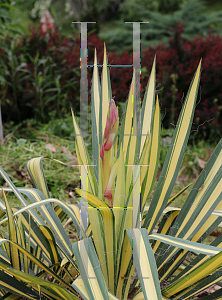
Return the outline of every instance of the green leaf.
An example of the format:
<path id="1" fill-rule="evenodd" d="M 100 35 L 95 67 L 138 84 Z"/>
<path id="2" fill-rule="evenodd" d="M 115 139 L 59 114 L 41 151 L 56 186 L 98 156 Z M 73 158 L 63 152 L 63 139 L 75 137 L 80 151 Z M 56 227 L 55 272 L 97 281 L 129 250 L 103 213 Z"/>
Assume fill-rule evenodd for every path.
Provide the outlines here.
<path id="1" fill-rule="evenodd" d="M 100 266 L 99 261 L 96 254 L 91 238 L 86 239 L 82 240 L 73 244 L 73 249 L 78 267 L 79 267 L 80 274 L 85 286 L 88 295 L 90 300 L 95 300 L 100 299 L 109 300 L 108 292 L 102 272 Z"/>
<path id="2" fill-rule="evenodd" d="M 167 296 L 168 298 L 183 290 L 184 289 L 189 287 L 209 275 L 221 266 L 221 262 L 222 252 L 219 252 L 219 253 L 212 257 L 204 263 L 198 267 L 193 270 L 190 274 L 188 274 L 175 282 L 169 285 L 162 291 L 163 295 Z"/>
<path id="3" fill-rule="evenodd" d="M 155 55 L 151 72 L 148 83 L 147 84 L 146 90 L 143 101 L 141 112 L 141 120 L 142 130 L 141 134 L 142 134 L 141 138 L 140 153 L 141 154 L 146 137 L 146 134 L 152 132 L 152 121 L 154 112 L 155 94 L 155 83 L 156 61 L 156 57 Z"/>
<path id="4" fill-rule="evenodd" d="M 148 233 L 151 233 L 158 221 L 168 201 L 177 177 L 182 161 L 191 128 L 195 105 L 198 89 L 200 77 L 201 61 L 200 62 L 196 72 L 193 80 L 190 87 L 177 124 L 171 144 L 169 148 L 159 180 L 148 212 L 143 226 L 148 229 Z"/>
<path id="5" fill-rule="evenodd" d="M 155 234 L 153 234 L 149 235 L 149 239 L 152 240 L 152 239 L 160 241 L 173 246 L 191 251 L 195 253 L 199 253 L 207 255 L 215 255 L 222 251 L 222 248 L 215 247 L 203 244 L 198 243 L 183 239 L 170 236 L 157 233 Z"/>
<path id="6" fill-rule="evenodd" d="M 75 188 L 76 191 L 84 200 L 88 202 L 88 204 L 97 209 L 98 209 L 101 214 L 103 222 L 103 229 L 101 232 L 101 236 L 104 232 L 105 237 L 109 237 L 110 238 L 105 238 L 105 242 L 106 244 L 105 248 L 107 252 L 108 277 L 109 284 L 108 284 L 110 292 L 114 293 L 113 292 L 115 287 L 114 288 L 114 283 L 115 277 L 114 279 L 115 269 L 115 263 L 114 265 L 116 252 L 115 249 L 115 231 L 114 214 L 113 212 L 107 204 L 92 194 L 91 193 Z M 91 220 L 91 224 L 93 221 L 95 220 Z"/>
<path id="7" fill-rule="evenodd" d="M 159 106 L 158 95 L 157 98 L 155 110 L 154 115 L 153 126 L 150 138 L 150 145 L 148 157 L 147 161 L 145 161 L 145 164 L 148 164 L 148 168 L 147 166 L 141 167 L 141 177 L 144 178 L 143 183 L 142 181 L 141 200 L 141 212 L 143 213 L 144 208 L 147 200 L 150 195 L 151 192 L 155 182 L 158 166 L 159 155 L 160 149 L 160 111 Z"/>
<path id="8" fill-rule="evenodd" d="M 8 217 L 8 225 L 9 235 L 9 239 L 15 243 L 19 242 L 18 241 L 16 227 L 14 217 L 8 202 L 5 195 L 4 190 L 2 190 L 6 206 L 7 213 Z M 16 270 L 20 270 L 21 266 L 20 257 L 18 250 L 13 244 L 10 244 L 9 246 L 10 252 L 10 256 L 11 264 Z"/>
<path id="9" fill-rule="evenodd" d="M 133 254 L 134 261 L 142 289 L 145 300 L 149 299 L 150 300 L 162 300 L 162 298 L 159 281 L 155 260 L 153 252 L 151 247 L 149 243 L 149 238 L 146 229 L 134 228 L 136 229 L 128 229 L 127 231 Z"/>
<path id="10" fill-rule="evenodd" d="M 33 276 L 11 268 L 6 269 L 4 265 L 0 262 L 0 267 L 1 269 L 8 271 L 6 272 L 14 276 L 18 279 L 26 283 L 30 286 L 34 287 L 38 285 L 43 288 L 45 293 L 47 290 L 56 297 L 56 299 L 71 300 L 78 300 L 79 298 L 75 295 L 71 293 L 63 287 L 62 287 L 57 284 L 47 281 L 46 281 L 35 276 Z M 27 288 L 25 294 L 21 295 L 25 298 L 27 298 L 29 290 L 31 289 Z M 28 297 L 28 299 L 38 299 L 38 297 L 33 298 L 29 297 Z M 20 290 L 16 289 L 15 288 L 15 292 Z M 20 287 L 24 286 L 21 283 Z M 13 288 L 13 287 L 14 286 L 10 287 Z M 33 295 L 33 290 L 32 293 Z"/>
<path id="11" fill-rule="evenodd" d="M 92 88 L 92 97 L 91 95 L 92 101 L 92 133 L 93 159 L 94 170 L 97 182 L 98 182 L 99 174 L 98 175 L 99 169 L 99 153 L 100 147 L 102 143 L 102 140 L 99 140 L 100 136 L 100 125 L 99 121 L 100 109 L 100 105 L 101 99 L 100 92 L 101 94 L 100 87 L 99 75 L 98 71 L 97 62 L 96 50 L 95 48 L 94 65 L 93 71 Z"/>

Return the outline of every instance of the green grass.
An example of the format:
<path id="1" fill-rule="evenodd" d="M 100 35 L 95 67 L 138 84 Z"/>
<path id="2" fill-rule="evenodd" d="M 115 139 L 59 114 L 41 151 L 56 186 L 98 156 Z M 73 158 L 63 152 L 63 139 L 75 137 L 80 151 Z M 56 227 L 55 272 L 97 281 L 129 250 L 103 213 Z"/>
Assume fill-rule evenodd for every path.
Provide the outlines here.
<path id="1" fill-rule="evenodd" d="M 28 160 L 32 158 L 43 156 L 49 158 L 49 159 L 44 160 L 44 169 L 46 178 L 49 188 L 52 197 L 58 198 L 61 200 L 69 202 L 73 202 L 73 198 L 72 193 L 74 193 L 74 188 L 79 186 L 79 178 L 78 167 L 73 165 L 76 161 L 76 158 L 74 154 L 74 141 L 64 140 L 60 138 L 43 136 L 38 138 L 39 140 L 32 142 L 23 138 L 16 138 L 12 136 L 9 140 L 6 139 L 2 146 L 0 148 L 0 165 L 7 173 L 10 178 L 16 186 L 32 187 L 32 184 L 25 167 Z M 18 201 L 13 200 L 14 197 L 8 193 L 9 201 L 14 201 L 14 206 L 19 205 Z M 65 163 L 67 167 L 57 162 L 53 161 L 54 158 Z M 5 186 L 4 180 L 0 179 L 1 186 Z"/>
<path id="2" fill-rule="evenodd" d="M 38 136 L 33 142 L 27 139 L 14 137 L 11 133 L 5 139 L 0 147 L 0 165 L 17 187 L 33 187 L 31 180 L 26 170 L 26 162 L 32 158 L 43 156 L 49 158 L 44 160 L 43 165 L 45 174 L 51 197 L 56 198 L 70 204 L 77 203 L 74 190 L 76 187 L 80 187 L 79 174 L 78 166 L 76 166 L 77 160 L 75 155 L 74 142 L 70 140 L 66 140 L 58 137 L 43 135 Z M 22 207 L 22 205 L 12 192 L 6 192 L 6 197 L 9 202 L 11 207 Z M 76 231 L 72 224 L 65 227 L 67 232 L 71 240 L 76 240 Z M 7 234 L 7 225 L 5 222 L 1 228 L 3 232 Z M 0 185 L 6 187 L 7 185 L 2 177 L 0 180 Z M 60 160 L 66 164 L 65 166 L 53 160 L 54 159 Z M 0 191 L 0 199 L 3 200 L 3 195 Z M 29 199 L 25 197 L 28 202 L 30 203 Z"/>

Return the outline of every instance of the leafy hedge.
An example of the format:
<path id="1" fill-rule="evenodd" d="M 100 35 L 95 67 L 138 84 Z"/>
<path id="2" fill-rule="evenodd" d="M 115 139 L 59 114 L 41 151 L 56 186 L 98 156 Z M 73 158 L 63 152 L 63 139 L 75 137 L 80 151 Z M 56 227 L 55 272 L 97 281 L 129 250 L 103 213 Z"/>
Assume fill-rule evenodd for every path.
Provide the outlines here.
<path id="1" fill-rule="evenodd" d="M 212 140 L 221 136 L 222 130 L 222 87 L 220 81 L 222 70 L 222 37 L 213 35 L 211 31 L 207 37 L 202 36 L 197 37 L 190 41 L 183 41 L 181 37 L 183 30 L 184 24 L 178 23 L 176 30 L 173 31 L 173 37 L 169 39 L 169 47 L 161 43 L 156 47 L 150 47 L 147 49 L 142 49 L 141 68 L 142 66 L 141 79 L 141 96 L 143 96 L 152 65 L 153 57 L 157 54 L 157 65 L 156 90 L 160 97 L 163 127 L 167 128 L 171 128 L 175 125 L 184 100 L 184 96 L 189 88 L 189 83 L 198 64 L 199 59 L 202 57 L 203 62 L 200 86 L 200 92 L 197 103 L 191 135 L 191 139 L 196 137 Z M 111 76 L 113 94 L 117 101 L 125 101 L 129 87 L 132 74 L 132 69 L 127 67 L 123 68 L 117 67 L 113 67 L 110 72 Z M 117 58 L 114 52 L 109 54 L 109 62 L 120 65 L 132 63 L 132 55 L 125 51 Z M 120 90 L 119 86 L 123 87 Z"/>
<path id="2" fill-rule="evenodd" d="M 200 95 L 197 102 L 194 118 L 193 131 L 191 137 L 196 134 L 204 138 L 209 138 L 213 139 L 221 136 L 222 130 L 222 87 L 220 81 L 222 70 L 222 37 L 212 35 L 211 31 L 207 37 L 200 36 L 190 41 L 182 41 L 181 36 L 183 29 L 183 24 L 178 24 L 177 28 L 174 32 L 174 36 L 170 40 L 169 46 L 159 45 L 157 48 L 145 50 L 142 60 L 142 66 L 146 66 L 150 70 L 152 62 L 152 57 L 156 54 L 158 59 L 157 70 L 157 84 L 161 84 L 160 96 L 160 100 L 162 104 L 162 112 L 166 111 L 163 123 L 167 128 L 170 122 L 175 124 L 184 100 L 184 96 L 187 92 L 193 71 L 196 67 L 200 58 L 203 60 L 200 87 Z M 170 92 L 168 91 L 170 86 Z"/>
<path id="3" fill-rule="evenodd" d="M 79 66 L 80 48 L 80 40 L 78 35 L 72 39 L 65 37 L 58 31 L 53 34 L 44 36 L 35 28 L 30 28 L 30 34 L 22 38 L 6 41 L 7 47 L 0 46 L 0 72 L 1 88 L 0 93 L 3 118 L 4 122 L 12 121 L 16 123 L 32 118 L 45 123 L 54 118 L 61 118 L 70 113 L 70 105 L 77 112 L 79 111 L 80 91 L 80 70 Z M 169 45 L 162 44 L 142 50 L 141 96 L 143 94 L 154 56 L 157 55 L 157 74 L 156 89 L 159 94 L 164 128 L 170 128 L 174 127 L 169 123 L 176 124 L 177 118 L 182 106 L 183 96 L 187 91 L 194 71 L 201 56 L 203 60 L 203 67 L 201 77 L 201 91 L 196 109 L 191 137 L 209 138 L 213 140 L 221 135 L 222 129 L 221 123 L 222 101 L 222 87 L 219 80 L 222 69 L 222 38 L 211 33 L 206 37 L 201 36 L 189 41 L 183 41 L 181 37 L 184 24 L 178 23 L 177 29 L 173 31 L 173 37 L 169 39 Z M 113 95 L 117 102 L 125 102 L 129 88 L 132 72 L 132 67 L 112 67 L 110 70 Z M 132 64 L 132 54 L 124 50 L 121 55 L 108 51 L 108 63 L 117 65 Z M 88 43 L 88 63 L 93 65 L 94 48 L 103 49 L 103 43 L 95 34 L 89 34 Z M 89 92 L 92 73 L 92 68 L 88 69 Z M 98 63 L 102 63 L 102 52 L 101 49 L 98 53 Z"/>
<path id="4" fill-rule="evenodd" d="M 152 5 L 147 5 L 147 1 L 137 0 L 130 0 L 124 2 L 121 6 L 121 11 L 120 20 L 116 20 L 110 26 L 99 32 L 99 37 L 105 41 L 112 51 L 119 50 L 119 45 L 121 45 L 129 50 L 132 45 L 132 36 L 133 28 L 132 24 L 127 24 L 123 22 L 128 21 L 132 22 L 141 21 L 149 21 L 149 24 L 141 24 L 141 44 L 146 47 L 153 46 L 157 46 L 161 40 L 165 45 L 169 45 L 169 39 L 172 35 L 169 29 L 169 25 L 176 30 L 177 24 L 181 19 L 185 24 L 182 34 L 183 40 L 191 40 L 196 36 L 207 35 L 210 27 L 214 34 L 221 34 L 222 24 L 222 10 L 219 9 L 214 12 L 209 11 L 208 7 L 205 5 L 203 0 L 181 0 L 178 4 L 181 8 L 171 13 L 161 13 L 152 9 Z M 170 9 L 170 3 L 178 1 L 175 0 L 158 0 L 160 10 L 160 8 L 166 9 L 166 5 Z"/>
<path id="5" fill-rule="evenodd" d="M 59 33 L 46 36 L 42 34 L 34 28 L 32 28 L 29 35 L 16 39 L 6 41 L 7 47 L 0 49 L 1 73 L 4 78 L 1 91 L 2 111 L 4 121 L 13 121 L 17 123 L 28 118 L 34 118 L 41 122 L 47 122 L 51 118 L 64 116 L 68 112 L 70 112 L 70 104 L 74 107 L 75 111 L 79 109 L 79 91 L 78 87 L 79 81 L 79 73 L 77 60 L 79 63 L 79 46 L 77 41 L 65 38 Z"/>

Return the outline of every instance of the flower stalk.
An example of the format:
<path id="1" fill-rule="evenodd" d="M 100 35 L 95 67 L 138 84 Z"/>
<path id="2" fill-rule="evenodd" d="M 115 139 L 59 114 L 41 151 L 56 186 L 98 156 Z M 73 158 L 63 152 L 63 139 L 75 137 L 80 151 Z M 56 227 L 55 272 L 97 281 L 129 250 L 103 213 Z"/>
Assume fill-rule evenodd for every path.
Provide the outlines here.
<path id="1" fill-rule="evenodd" d="M 113 99 L 111 99 L 108 110 L 107 117 L 106 125 L 104 134 L 102 144 L 100 151 L 100 157 L 102 161 L 102 171 L 103 191 L 105 199 L 105 202 L 111 206 L 112 206 L 113 201 L 113 197 L 112 193 L 111 188 L 107 186 L 109 179 L 111 171 L 112 166 L 111 163 L 112 162 L 111 155 L 111 151 L 114 141 L 116 135 L 118 131 L 119 123 L 118 109 L 117 108 Z"/>

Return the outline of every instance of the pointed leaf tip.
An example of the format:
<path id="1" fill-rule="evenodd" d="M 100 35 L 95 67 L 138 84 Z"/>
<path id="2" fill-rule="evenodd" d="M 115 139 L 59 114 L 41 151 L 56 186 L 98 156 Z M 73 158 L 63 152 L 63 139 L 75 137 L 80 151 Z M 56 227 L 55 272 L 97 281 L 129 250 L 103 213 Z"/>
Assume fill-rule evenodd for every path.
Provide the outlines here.
<path id="1" fill-rule="evenodd" d="M 97 52 L 95 47 L 94 58 L 94 66 L 97 65 Z"/>
<path id="2" fill-rule="evenodd" d="M 154 63 L 156 63 L 156 55 L 155 53 L 154 59 Z"/>

